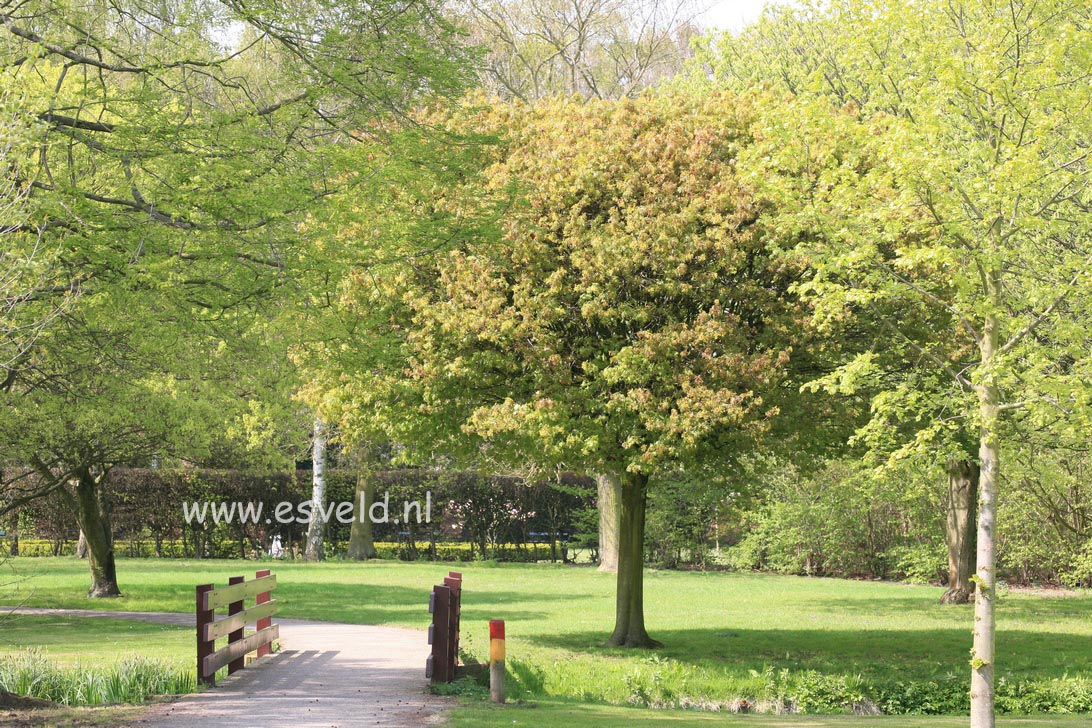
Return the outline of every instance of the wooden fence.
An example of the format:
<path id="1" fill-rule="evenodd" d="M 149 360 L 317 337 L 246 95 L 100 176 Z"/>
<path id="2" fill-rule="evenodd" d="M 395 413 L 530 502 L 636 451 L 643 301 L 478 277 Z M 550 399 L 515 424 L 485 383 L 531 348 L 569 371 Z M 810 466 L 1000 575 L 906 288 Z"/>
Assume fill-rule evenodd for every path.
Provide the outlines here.
<path id="1" fill-rule="evenodd" d="M 433 684 L 453 681 L 456 677 L 456 670 L 458 663 L 459 633 L 462 575 L 458 572 L 449 572 L 442 585 L 435 586 L 430 596 L 429 610 L 432 615 L 432 623 L 429 628 L 428 637 L 431 648 L 431 653 L 426 662 L 426 676 Z"/>
<path id="2" fill-rule="evenodd" d="M 231 577 L 228 586 L 216 588 L 211 584 L 197 585 L 196 591 L 197 673 L 199 683 L 214 685 L 217 670 L 227 665 L 229 675 L 244 667 L 246 654 L 257 650 L 259 657 L 269 654 L 272 642 L 279 637 L 279 626 L 272 623 L 272 618 L 278 607 L 278 601 L 270 599 L 270 591 L 276 588 L 276 577 L 268 570 L 257 571 L 255 580 L 245 581 L 243 576 Z M 226 637 L 229 642 L 219 650 L 214 649 L 216 640 Z M 245 636 L 246 625 L 256 622 L 256 632 Z M 215 611 L 227 607 L 227 615 L 217 621 Z M 245 601 L 255 598 L 255 605 L 244 609 Z"/>

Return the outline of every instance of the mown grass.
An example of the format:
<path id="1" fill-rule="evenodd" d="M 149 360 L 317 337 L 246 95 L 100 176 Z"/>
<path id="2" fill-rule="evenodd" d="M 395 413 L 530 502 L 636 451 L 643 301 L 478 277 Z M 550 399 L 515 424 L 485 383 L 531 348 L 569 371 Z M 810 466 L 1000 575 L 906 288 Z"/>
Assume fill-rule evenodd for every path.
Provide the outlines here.
<path id="1" fill-rule="evenodd" d="M 883 685 L 894 702 L 920 688 L 928 694 L 907 700 L 924 704 L 932 712 L 957 712 L 958 701 L 965 700 L 972 615 L 969 607 L 940 606 L 938 588 L 882 583 L 745 574 L 649 571 L 646 578 L 646 612 L 650 633 L 666 645 L 659 650 L 602 650 L 613 619 L 613 576 L 589 569 L 549 565 L 442 564 L 389 562 L 304 564 L 277 562 L 283 616 L 425 628 L 428 590 L 452 567 L 464 572 L 463 647 L 469 658 L 485 659 L 487 648 L 487 619 L 506 619 L 512 696 L 567 697 L 587 702 L 723 706 L 740 697 L 769 700 L 801 690 L 854 693 L 857 685 Z M 1092 692 L 1092 597 L 1086 593 L 1054 596 L 1002 593 L 998 610 L 998 676 L 1009 686 L 1058 680 L 1079 698 L 1043 708 L 1034 700 L 1011 703 L 1010 710 L 1081 709 Z M 237 561 L 120 560 L 122 599 L 93 601 L 83 597 L 87 579 L 84 564 L 70 558 L 12 560 L 11 567 L 21 574 L 37 574 L 16 587 L 19 597 L 36 606 L 190 612 L 195 583 L 226 583 L 227 577 L 269 565 Z M 827 705 L 820 694 L 809 708 L 814 712 L 840 710 L 848 706 Z"/>
<path id="2" fill-rule="evenodd" d="M 653 711 L 624 707 L 547 700 L 521 705 L 466 704 L 452 715 L 451 728 L 539 728 L 546 726 L 557 728 L 631 728 L 635 723 L 645 728 L 952 728 L 964 728 L 968 719 L 961 717 L 923 716 L 781 716 L 737 715 L 721 713 L 697 713 L 693 711 L 663 710 Z M 1092 725 L 1092 719 L 1086 716 L 1015 717 L 1004 716 L 998 719 L 999 728 L 1060 728 Z"/>
<path id="3" fill-rule="evenodd" d="M 3 615 L 0 609 L 0 655 L 18 654 L 31 645 L 51 662 L 65 666 L 87 661 L 89 657 L 112 662 L 137 657 L 160 660 L 193 661 L 195 637 L 192 628 L 116 619 L 90 619 L 60 616 Z"/>

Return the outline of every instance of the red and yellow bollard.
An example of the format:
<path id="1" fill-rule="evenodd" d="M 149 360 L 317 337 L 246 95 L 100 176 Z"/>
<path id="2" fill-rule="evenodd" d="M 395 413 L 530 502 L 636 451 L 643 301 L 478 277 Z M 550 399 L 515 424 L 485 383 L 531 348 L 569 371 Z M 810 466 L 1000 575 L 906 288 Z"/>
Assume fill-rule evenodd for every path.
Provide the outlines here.
<path id="1" fill-rule="evenodd" d="M 490 634 L 490 697 L 493 702 L 504 704 L 505 700 L 505 629 L 503 620 L 490 620 L 489 624 Z"/>

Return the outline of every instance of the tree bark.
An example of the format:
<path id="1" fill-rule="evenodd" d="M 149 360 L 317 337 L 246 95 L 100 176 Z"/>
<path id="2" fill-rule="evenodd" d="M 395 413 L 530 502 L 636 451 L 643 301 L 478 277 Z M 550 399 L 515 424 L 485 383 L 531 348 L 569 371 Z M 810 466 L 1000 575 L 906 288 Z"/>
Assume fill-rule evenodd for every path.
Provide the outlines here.
<path id="1" fill-rule="evenodd" d="M 348 558 L 355 560 L 362 561 L 375 558 L 377 554 L 374 544 L 373 525 L 370 515 L 371 506 L 375 500 L 375 482 L 370 471 L 363 470 L 358 474 L 354 498 L 355 513 L 350 529 L 350 535 L 347 553 Z"/>
<path id="2" fill-rule="evenodd" d="M 81 528 L 76 548 L 76 557 L 80 559 L 86 558 L 88 553 L 87 540 L 85 535 Z"/>
<path id="3" fill-rule="evenodd" d="M 312 509 L 312 516 L 308 527 L 304 557 L 304 561 L 325 561 L 324 542 L 326 525 L 322 515 L 326 504 L 325 489 L 326 431 L 324 422 L 319 418 L 315 418 L 312 454 L 312 463 L 313 483 L 311 503 Z"/>
<path id="4" fill-rule="evenodd" d="M 946 507 L 946 537 L 949 559 L 949 571 L 948 588 L 939 601 L 943 604 L 962 604 L 971 602 L 974 592 L 974 583 L 971 578 L 975 568 L 976 553 L 975 524 L 979 477 L 978 463 L 971 459 L 952 459 L 948 464 L 948 495 Z"/>
<path id="5" fill-rule="evenodd" d="M 980 424 L 979 462 L 980 466 L 977 562 L 973 639 L 971 655 L 970 728 L 995 728 L 994 684 L 995 668 L 995 616 L 996 510 L 1000 467 L 998 433 L 999 415 L 999 393 L 993 378 L 993 361 L 998 345 L 998 323 L 996 314 L 990 313 L 984 317 L 980 344 L 982 380 L 976 387 L 979 402 Z M 992 271 L 987 280 L 992 304 L 1000 298 L 1000 274 Z"/>
<path id="6" fill-rule="evenodd" d="M 20 515 L 18 509 L 12 513 L 11 520 L 11 524 L 9 530 L 9 545 L 8 552 L 9 556 L 19 556 L 20 548 L 20 528 L 19 530 Z"/>
<path id="7" fill-rule="evenodd" d="M 619 537 L 621 523 L 620 480 L 616 474 L 602 473 L 595 475 L 597 490 L 597 507 L 599 518 L 599 571 L 615 573 L 618 569 Z"/>
<path id="8" fill-rule="evenodd" d="M 643 602 L 644 542 L 646 502 L 648 477 L 644 475 L 628 473 L 616 479 L 619 483 L 620 518 L 616 602 L 616 622 L 614 631 L 607 642 L 607 646 L 636 647 L 655 647 L 661 645 L 649 636 L 645 628 Z"/>
<path id="9" fill-rule="evenodd" d="M 77 471 L 74 496 L 66 487 L 59 490 L 69 507 L 75 512 L 79 526 L 85 538 L 87 549 L 87 559 L 91 576 L 91 585 L 87 594 L 89 598 L 117 597 L 121 595 L 117 580 L 114 545 L 110 517 L 108 498 L 100 486 L 106 472 L 96 475 L 87 466 Z"/>

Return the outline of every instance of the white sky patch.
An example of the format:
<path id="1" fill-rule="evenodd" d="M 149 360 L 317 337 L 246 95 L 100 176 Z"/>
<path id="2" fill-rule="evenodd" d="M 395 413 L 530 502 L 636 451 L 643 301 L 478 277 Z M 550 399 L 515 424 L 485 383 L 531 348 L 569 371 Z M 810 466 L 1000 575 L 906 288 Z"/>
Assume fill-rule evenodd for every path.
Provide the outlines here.
<path id="1" fill-rule="evenodd" d="M 697 19 L 703 26 L 722 30 L 739 31 L 745 26 L 757 20 L 766 5 L 775 5 L 786 4 L 791 0 L 710 0 L 706 11 L 698 15 Z"/>
<path id="2" fill-rule="evenodd" d="M 782 5 L 790 3 L 794 0 L 707 0 L 698 3 L 700 8 L 703 4 L 706 9 L 693 17 L 703 28 L 737 32 L 749 24 L 757 20 L 767 5 Z M 213 32 L 213 39 L 226 51 L 237 50 L 245 25 L 238 21 L 231 21 L 228 25 Z"/>

